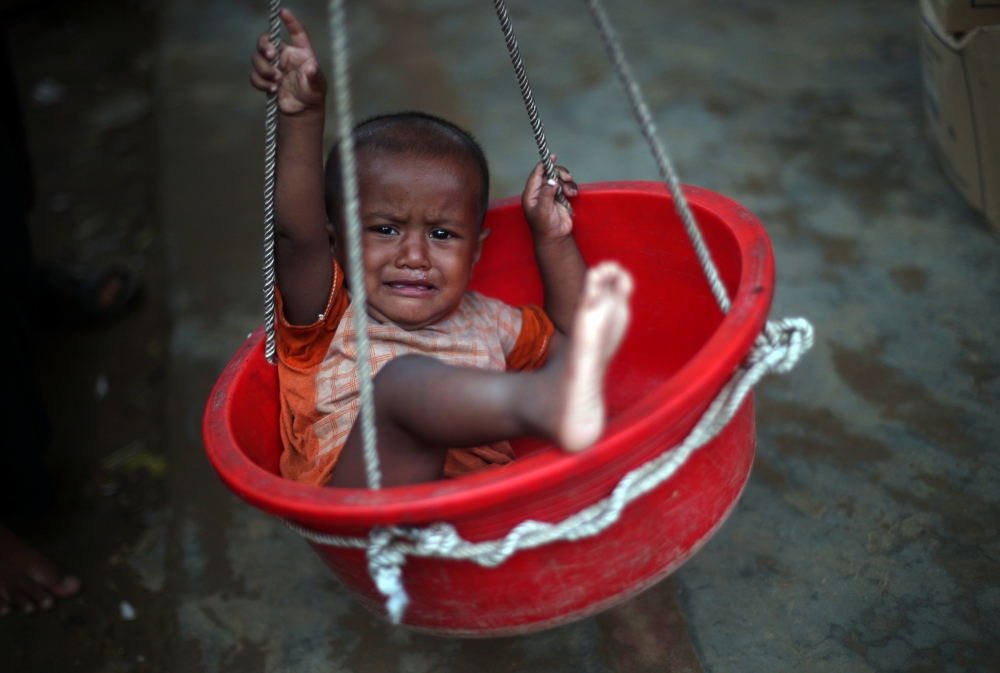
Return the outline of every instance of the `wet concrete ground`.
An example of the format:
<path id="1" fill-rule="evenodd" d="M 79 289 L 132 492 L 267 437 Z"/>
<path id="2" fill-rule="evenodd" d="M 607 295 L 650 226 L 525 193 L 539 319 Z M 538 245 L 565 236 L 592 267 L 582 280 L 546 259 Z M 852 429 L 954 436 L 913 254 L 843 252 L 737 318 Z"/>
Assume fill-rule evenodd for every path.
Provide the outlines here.
<path id="1" fill-rule="evenodd" d="M 46 615 L 0 621 L 0 670 L 187 671 L 999 671 L 1000 564 L 997 456 L 1000 386 L 1000 242 L 950 187 L 922 138 L 917 13 L 911 2 L 725 2 L 629 0 L 610 8 L 683 179 L 737 198 L 759 216 L 772 236 L 780 279 L 773 315 L 807 315 L 817 327 L 817 346 L 793 374 L 759 387 L 759 451 L 745 496 L 721 532 L 668 582 L 603 615 L 540 635 L 489 641 L 442 640 L 384 626 L 352 602 L 299 538 L 226 492 L 204 460 L 199 437 L 202 406 L 217 373 L 260 318 L 259 270 L 262 101 L 246 82 L 252 42 L 265 24 L 264 3 L 245 0 L 167 0 L 159 5 L 92 0 L 16 23 L 13 42 L 24 52 L 18 74 L 27 97 L 46 75 L 61 80 L 70 92 L 61 104 L 28 106 L 44 195 L 34 223 L 43 255 L 59 254 L 61 241 L 77 236 L 76 249 L 108 232 L 104 251 L 139 265 L 152 295 L 140 314 L 107 332 L 54 337 L 55 362 L 42 368 L 60 435 L 52 455 L 70 494 L 38 541 L 88 582 L 84 595 Z M 483 142 L 493 168 L 495 197 L 516 193 L 537 157 L 490 4 L 444 0 L 378 0 L 351 4 L 357 117 L 404 108 L 426 109 L 466 124 Z M 655 179 L 655 171 L 580 2 L 510 3 L 551 145 L 579 180 Z M 325 49 L 324 2 L 292 4 Z M 94 400 L 94 382 L 102 373 L 110 380 L 107 398 Z M 55 211 L 52 198 L 64 192 L 77 207 Z M 122 599 L 136 607 L 138 620 L 121 620 Z M 101 131 L 100 119 L 118 119 L 120 126 Z"/>

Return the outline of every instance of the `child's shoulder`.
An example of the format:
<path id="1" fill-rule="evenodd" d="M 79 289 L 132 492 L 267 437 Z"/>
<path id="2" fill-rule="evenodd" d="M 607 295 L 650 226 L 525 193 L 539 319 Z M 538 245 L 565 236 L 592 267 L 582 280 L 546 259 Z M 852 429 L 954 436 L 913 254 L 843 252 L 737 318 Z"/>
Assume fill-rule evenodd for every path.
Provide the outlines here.
<path id="1" fill-rule="evenodd" d="M 490 342 L 499 344 L 505 355 L 510 352 L 517 340 L 523 325 L 522 311 L 497 298 L 487 296 L 475 291 L 466 291 L 460 306 L 461 317 L 456 316 L 460 323 L 470 326 L 476 332 L 487 337 Z"/>
<path id="2" fill-rule="evenodd" d="M 489 314 L 493 315 L 505 312 L 519 310 L 498 299 L 487 296 L 479 292 L 469 290 L 465 292 L 462 303 L 462 309 L 466 311 L 471 311 L 480 314 Z"/>
<path id="3" fill-rule="evenodd" d="M 509 336 L 515 337 L 520 331 L 522 324 L 522 310 L 512 306 L 499 299 L 487 296 L 475 291 L 466 291 L 460 309 L 462 316 L 460 320 L 469 324 L 476 325 L 478 330 L 490 333 L 498 333 L 503 335 L 502 341 Z"/>

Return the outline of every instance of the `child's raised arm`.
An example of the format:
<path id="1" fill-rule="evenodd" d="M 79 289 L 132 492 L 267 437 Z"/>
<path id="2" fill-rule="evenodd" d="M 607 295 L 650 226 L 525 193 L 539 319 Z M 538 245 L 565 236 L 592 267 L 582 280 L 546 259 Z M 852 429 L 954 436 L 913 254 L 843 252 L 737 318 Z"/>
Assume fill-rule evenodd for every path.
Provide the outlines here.
<path id="1" fill-rule="evenodd" d="M 326 83 L 306 30 L 290 10 L 282 9 L 281 17 L 289 32 L 289 42 L 283 45 L 278 66 L 272 66 L 276 50 L 266 34 L 261 36 L 252 59 L 254 70 L 250 81 L 257 90 L 277 94 L 278 110 L 277 161 L 275 195 L 276 250 L 276 279 L 283 301 L 285 318 L 293 324 L 302 325 L 314 323 L 326 307 L 332 281 L 331 247 L 324 204 L 322 143 L 325 114 Z"/>
<path id="2" fill-rule="evenodd" d="M 546 179 L 543 167 L 540 162 L 529 176 L 522 198 L 522 205 L 533 237 L 536 260 L 542 277 L 544 292 L 544 310 L 555 326 L 564 335 L 568 334 L 573 321 L 574 312 L 582 291 L 587 268 L 573 236 L 573 218 L 566 208 L 555 201 L 557 183 Z M 577 186 L 568 170 L 562 167 L 556 167 L 565 193 L 569 197 L 577 195 Z"/>

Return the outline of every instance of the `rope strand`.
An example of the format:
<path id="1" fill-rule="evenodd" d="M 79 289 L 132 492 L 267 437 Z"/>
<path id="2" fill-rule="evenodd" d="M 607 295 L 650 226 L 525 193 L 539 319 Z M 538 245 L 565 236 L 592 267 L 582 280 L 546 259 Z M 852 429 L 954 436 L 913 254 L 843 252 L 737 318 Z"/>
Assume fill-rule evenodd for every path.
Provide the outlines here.
<path id="1" fill-rule="evenodd" d="M 672 196 L 677 212 L 694 247 L 696 255 L 710 286 L 712 292 L 723 314 L 727 314 L 731 307 L 730 299 L 682 190 L 673 165 L 658 136 L 656 127 L 642 92 L 625 57 L 624 52 L 600 0 L 587 0 L 609 57 L 624 87 L 630 104 L 660 172 Z"/>
<path id="2" fill-rule="evenodd" d="M 495 8 L 509 53 L 528 116 L 544 169 L 546 177 L 550 180 L 555 180 L 557 185 L 556 201 L 565 207 L 572 216 L 573 209 L 564 193 L 561 181 L 559 179 L 552 161 L 551 155 L 523 63 L 504 0 L 494 0 Z"/>
<path id="3" fill-rule="evenodd" d="M 338 136 L 338 148 L 342 180 L 347 248 L 348 275 L 352 297 L 354 322 L 357 344 L 356 356 L 359 378 L 359 415 L 357 420 L 361 425 L 364 457 L 368 484 L 371 489 L 380 489 L 382 478 L 380 470 L 374 415 L 373 369 L 368 333 L 367 305 L 361 235 L 360 209 L 356 168 L 349 74 L 349 57 L 344 0 L 329 0 L 329 25 L 333 66 L 333 86 L 336 105 L 336 121 Z M 363 368 L 364 361 L 370 363 L 367 373 Z"/>
<path id="4" fill-rule="evenodd" d="M 274 200 L 276 165 L 277 125 L 277 93 L 267 93 L 265 120 L 264 220 L 264 258 L 263 262 L 264 294 L 265 356 L 269 363 L 274 364 L 276 359 L 275 309 L 275 225 Z M 270 0 L 269 15 L 269 38 L 277 53 L 272 65 L 277 66 L 280 58 L 281 45 L 280 34 L 280 0 Z"/>

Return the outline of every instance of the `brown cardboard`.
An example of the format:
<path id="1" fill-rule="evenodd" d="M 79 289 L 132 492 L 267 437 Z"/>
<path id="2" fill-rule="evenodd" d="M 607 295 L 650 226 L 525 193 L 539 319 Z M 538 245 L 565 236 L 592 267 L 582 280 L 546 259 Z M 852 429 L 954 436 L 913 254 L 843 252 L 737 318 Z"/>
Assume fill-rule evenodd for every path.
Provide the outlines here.
<path id="1" fill-rule="evenodd" d="M 960 36 L 946 32 L 940 23 L 929 0 L 921 0 L 921 43 L 925 109 L 928 138 L 948 176 L 970 204 L 983 213 L 1000 231 L 1000 25 L 978 27 Z"/>
<path id="2" fill-rule="evenodd" d="M 981 26 L 995 24 L 1000 24 L 1000 0 L 930 0 L 933 8 L 945 32 L 960 32 Z"/>

